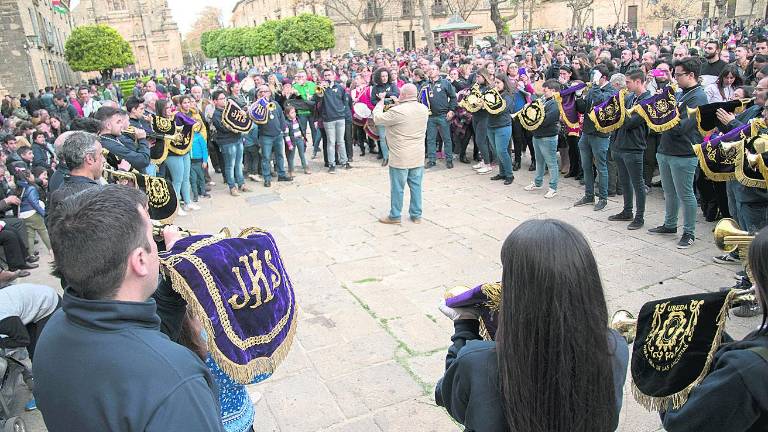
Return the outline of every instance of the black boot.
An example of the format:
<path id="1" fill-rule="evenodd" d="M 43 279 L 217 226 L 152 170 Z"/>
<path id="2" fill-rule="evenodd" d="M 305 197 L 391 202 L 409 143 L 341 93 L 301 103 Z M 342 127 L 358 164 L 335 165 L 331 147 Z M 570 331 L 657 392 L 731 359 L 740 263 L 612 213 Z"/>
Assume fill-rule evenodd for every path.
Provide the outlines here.
<path id="1" fill-rule="evenodd" d="M 461 163 L 469 164 L 470 163 L 466 156 L 467 155 L 461 154 L 463 155 L 460 155 L 459 159 Z"/>
<path id="2" fill-rule="evenodd" d="M 519 159 L 516 159 L 513 163 L 512 170 L 514 171 L 518 171 L 521 167 L 521 163 Z"/>
<path id="3" fill-rule="evenodd" d="M 536 161 L 532 161 L 530 166 L 529 167 L 528 171 L 535 171 L 536 169 Z"/>

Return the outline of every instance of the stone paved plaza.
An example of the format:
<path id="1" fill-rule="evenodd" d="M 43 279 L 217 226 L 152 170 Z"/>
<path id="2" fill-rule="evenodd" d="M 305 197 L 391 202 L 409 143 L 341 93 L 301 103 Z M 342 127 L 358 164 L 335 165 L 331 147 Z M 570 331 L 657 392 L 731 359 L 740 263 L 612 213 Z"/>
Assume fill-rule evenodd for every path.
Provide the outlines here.
<path id="1" fill-rule="evenodd" d="M 577 226 L 589 239 L 597 258 L 611 313 L 620 307 L 636 313 L 644 302 L 654 299 L 709 290 L 733 283 L 734 266 L 713 265 L 712 257 L 718 253 L 712 241 L 712 224 L 699 220 L 695 246 L 682 252 L 674 247 L 678 238 L 650 236 L 645 229 L 627 232 L 625 223 L 607 223 L 608 216 L 621 210 L 621 197 L 610 199 L 606 211 L 594 212 L 591 207 L 571 208 L 584 191 L 573 179 L 562 180 L 557 198 L 544 200 L 544 191 L 533 193 L 522 190 L 533 179 L 526 160 L 513 185 L 506 186 L 474 173 L 468 165 L 457 163 L 455 170 L 446 170 L 441 160 L 424 178 L 424 222 L 418 226 L 405 219 L 401 227 L 378 224 L 377 218 L 388 213 L 389 186 L 387 173 L 372 156 L 356 157 L 353 170 L 328 175 L 322 167 L 322 159 L 312 160 L 313 175 L 298 174 L 294 183 L 273 182 L 271 190 L 250 182 L 256 191 L 237 197 L 229 197 L 217 174 L 213 199 L 200 202 L 204 210 L 177 219 L 178 225 L 212 233 L 223 227 L 238 228 L 258 225 L 274 234 L 295 288 L 300 306 L 300 320 L 292 351 L 273 377 L 251 388 L 263 396 L 257 403 L 255 430 L 291 432 L 312 431 L 456 431 L 461 429 L 433 400 L 433 386 L 443 373 L 445 355 L 452 333 L 452 323 L 436 309 L 445 289 L 501 279 L 499 256 L 502 241 L 519 223 L 530 218 L 558 218 Z M 661 430 L 657 414 L 646 411 L 634 401 L 627 381 L 619 431 L 646 432 Z M 654 188 L 647 201 L 646 228 L 658 225 L 663 219 L 662 189 Z M 758 318 L 743 319 L 733 317 L 727 327 L 738 338 L 760 323 Z M 33 431 L 45 431 L 39 411 L 23 415 Z M 27 281 L 59 285 L 53 278 L 37 270 Z"/>

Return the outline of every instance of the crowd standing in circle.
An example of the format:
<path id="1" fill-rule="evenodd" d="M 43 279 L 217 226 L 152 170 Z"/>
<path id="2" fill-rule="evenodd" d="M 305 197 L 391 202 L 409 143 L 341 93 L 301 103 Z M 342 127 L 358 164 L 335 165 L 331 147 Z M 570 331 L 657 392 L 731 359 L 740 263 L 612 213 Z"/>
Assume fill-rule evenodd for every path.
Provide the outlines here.
<path id="1" fill-rule="evenodd" d="M 573 204 L 604 211 L 608 197 L 623 195 L 623 210 L 605 219 L 627 222 L 627 230 L 644 228 L 646 194 L 660 186 L 665 197 L 665 216 L 649 233 L 676 236 L 682 209 L 682 232 L 676 247 L 685 249 L 695 244 L 697 205 L 708 221 L 734 216 L 742 228 L 755 233 L 768 224 L 768 192 L 735 182 L 715 183 L 701 174 L 691 145 L 705 140 L 696 128 L 681 126 L 656 133 L 634 114 L 617 131 L 603 133 L 586 114 L 624 89 L 628 109 L 674 84 L 682 118 L 690 108 L 721 101 L 754 98 L 753 106 L 738 114 L 718 110 L 719 132 L 726 132 L 756 118 L 768 119 L 768 43 L 765 22 L 678 22 L 674 31 L 654 36 L 622 26 L 585 29 L 582 33 L 539 31 L 487 48 L 441 45 L 433 50 L 403 50 L 316 57 L 313 61 L 291 58 L 274 64 L 227 67 L 214 71 L 164 71 L 137 77 L 128 95 L 113 81 L 93 82 L 75 87 L 47 88 L 18 97 L 5 95 L 1 108 L 0 192 L 0 240 L 8 269 L 0 273 L 4 285 L 36 268 L 40 244 L 76 266 L 84 260 L 66 252 L 77 243 L 67 229 L 88 230 L 102 223 L 106 236 L 118 227 L 86 212 L 88 206 L 106 202 L 125 209 L 126 224 L 140 249 L 120 251 L 128 261 L 130 272 L 110 278 L 112 292 L 67 292 L 64 307 L 89 309 L 83 299 L 104 300 L 117 293 L 141 303 L 157 288 L 153 258 L 158 251 L 145 247 L 143 197 L 100 184 L 104 163 L 114 163 L 113 169 L 167 177 L 180 201 L 179 217 L 200 209 L 199 199 L 209 199 L 218 173 L 233 197 L 250 192 L 259 184 L 266 188 L 312 173 L 308 162 L 322 157 L 327 173 L 342 176 L 360 158 L 372 153 L 389 172 L 392 198 L 390 212 L 381 223 L 400 224 L 405 183 L 411 191 L 409 215 L 413 224 L 422 221 L 421 186 L 427 172 L 465 164 L 500 187 L 512 185 L 517 170 L 535 171 L 533 182 L 522 189 L 554 200 L 564 180 L 583 186 L 584 196 Z M 193 337 L 185 343 L 197 354 L 192 357 L 152 333 L 152 345 L 190 367 L 167 370 L 189 375 L 191 390 L 170 401 L 132 399 L 138 406 L 168 410 L 168 419 L 133 418 L 139 429 L 154 421 L 169 420 L 186 404 L 205 406 L 216 397 L 202 360 L 215 372 L 216 366 Z M 626 373 L 626 352 L 611 350 L 600 342 L 599 389 L 592 421 L 598 430 L 615 428 L 623 379 L 607 379 Z M 537 416 L 505 405 L 523 406 L 509 390 L 519 382 L 502 381 L 501 408 L 482 420 L 501 425 L 514 415 L 521 427 L 536 423 Z M 269 107 L 267 118 L 246 131 L 234 130 L 225 119 L 225 110 L 232 105 L 247 111 L 262 100 Z M 554 241 L 565 236 L 579 240 L 573 246 L 592 271 L 593 259 L 581 237 L 569 226 L 548 222 L 527 227 Z M 592 84 L 578 93 L 575 104 L 580 120 L 574 124 L 563 119 L 556 100 L 559 92 L 581 83 Z M 497 92 L 504 109 L 471 111 L 463 103 L 474 89 Z M 524 127 L 516 113 L 537 99 L 543 103 L 544 119 L 533 131 Z M 527 239 L 516 229 L 502 251 L 506 281 L 517 260 L 515 243 L 526 244 Z M 46 370 L 50 363 L 40 369 L 46 379 L 42 392 L 52 396 L 73 383 Z M 448 379 L 437 389 L 450 413 L 462 422 L 471 405 L 456 410 Z M 159 120 L 190 126 L 193 132 L 183 141 L 156 129 Z M 473 316 L 446 310 L 466 340 L 474 339 L 477 329 L 464 321 Z M 202 409 L 183 424 L 217 424 L 216 413 Z M 88 287 L 87 276 L 74 267 L 60 270 L 61 277 Z M 166 289 L 152 295 L 180 317 L 173 293 Z M 605 331 L 592 324 L 605 321 L 603 313 L 583 332 L 605 339 Z M 741 263 L 737 252 L 713 258 L 722 264 Z M 592 303 L 604 312 L 605 304 L 598 282 Z M 514 374 L 516 365 L 500 361 L 498 369 Z M 448 358 L 460 365 L 460 341 Z M 506 349 L 515 344 L 513 335 L 506 335 L 499 346 Z M 181 329 L 162 329 L 175 341 L 179 340 Z M 99 311 L 105 316 L 127 312 L 119 308 Z M 84 410 L 75 399 L 64 412 Z M 80 203 L 61 204 L 80 192 Z M 752 285 L 743 273 L 738 288 Z M 587 392 L 590 386 L 580 382 L 572 388 Z M 247 404 L 241 388 L 233 387 L 242 403 Z M 588 362 L 588 355 L 579 351 L 577 362 Z M 759 314 L 758 301 L 745 314 Z M 60 342 L 49 350 L 69 350 Z M 102 149 L 115 158 L 103 160 Z M 119 413 L 122 407 L 110 406 L 110 412 Z M 487 355 L 484 346 L 475 355 Z M 241 415 L 253 419 L 253 411 Z"/>

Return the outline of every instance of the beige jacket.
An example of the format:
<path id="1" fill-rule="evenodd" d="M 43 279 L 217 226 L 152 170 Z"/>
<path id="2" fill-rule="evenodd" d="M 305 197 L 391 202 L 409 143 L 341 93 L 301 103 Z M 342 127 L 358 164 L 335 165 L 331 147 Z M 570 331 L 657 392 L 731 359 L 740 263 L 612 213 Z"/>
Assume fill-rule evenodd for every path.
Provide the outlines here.
<path id="1" fill-rule="evenodd" d="M 417 101 L 413 100 L 397 104 L 384 113 L 382 104 L 378 104 L 373 111 L 373 118 L 376 126 L 386 126 L 386 140 L 389 151 L 389 166 L 401 169 L 415 168 L 423 166 L 425 157 L 425 140 L 428 117 L 428 108 Z"/>

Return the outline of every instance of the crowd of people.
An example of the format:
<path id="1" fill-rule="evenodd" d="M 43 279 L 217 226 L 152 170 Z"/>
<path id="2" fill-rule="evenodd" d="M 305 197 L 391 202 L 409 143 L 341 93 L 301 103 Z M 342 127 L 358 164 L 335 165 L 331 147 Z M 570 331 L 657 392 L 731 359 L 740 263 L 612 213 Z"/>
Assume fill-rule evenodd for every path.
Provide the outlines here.
<path id="1" fill-rule="evenodd" d="M 514 184 L 515 173 L 526 165 L 535 178 L 522 190 L 554 199 L 563 178 L 583 186 L 584 196 L 573 204 L 603 211 L 610 196 L 623 195 L 624 209 L 606 220 L 627 222 L 629 231 L 644 227 L 646 194 L 660 185 L 665 199 L 665 219 L 649 233 L 676 235 L 680 208 L 684 224 L 677 248 L 690 248 L 695 242 L 697 205 L 708 221 L 734 216 L 745 231 L 758 232 L 768 224 L 768 191 L 734 182 L 713 182 L 701 173 L 692 146 L 707 139 L 687 117 L 688 109 L 726 100 L 753 99 L 752 105 L 741 113 L 717 112 L 721 133 L 757 118 L 768 119 L 768 42 L 764 22 L 743 23 L 702 20 L 676 24 L 674 32 L 653 36 L 624 27 L 588 28 L 581 33 L 533 32 L 491 48 L 443 46 L 439 48 L 287 60 L 272 65 L 223 67 L 210 76 L 204 71 L 165 71 L 150 77 L 138 76 L 129 95 L 112 81 L 45 89 L 18 97 L 6 95 L 0 108 L 0 194 L 0 240 L 7 269 L 0 272 L 3 287 L 37 267 L 40 246 L 56 255 L 56 273 L 65 288 L 63 311 L 81 324 L 54 315 L 35 364 L 36 391 L 49 430 L 196 430 L 250 431 L 254 413 L 242 385 L 227 381 L 203 347 L 193 317 L 185 317 L 186 303 L 167 286 L 157 286 L 157 253 L 144 197 L 131 188 L 103 184 L 103 168 L 166 177 L 179 199 L 178 216 L 201 210 L 199 199 L 209 199 L 218 173 L 232 197 L 252 191 L 249 182 L 267 187 L 312 173 L 310 161 L 321 157 L 329 175 L 351 169 L 355 160 L 372 153 L 389 172 L 392 207 L 381 223 L 400 224 L 405 184 L 410 187 L 410 220 L 418 224 L 422 217 L 421 187 L 426 171 L 466 164 L 502 187 Z M 520 342 L 510 330 L 501 333 L 498 352 L 508 356 L 495 363 L 497 348 L 466 343 L 480 337 L 473 312 L 443 309 L 457 326 L 444 377 L 437 389 L 437 401 L 470 430 L 575 430 L 613 430 L 617 425 L 627 361 L 626 348 L 617 349 L 616 334 L 605 330 L 607 312 L 594 258 L 581 234 L 562 222 L 536 221 L 519 226 L 502 249 L 504 295 L 522 303 L 501 310 L 508 329 L 525 324 L 516 312 L 534 299 L 519 292 L 572 290 L 556 314 L 563 318 L 561 329 L 572 329 L 596 342 L 587 349 L 569 346 L 575 356 L 555 365 L 559 377 L 570 376 L 574 367 L 593 369 L 592 375 L 550 394 L 544 381 L 524 380 L 521 367 L 535 358 L 514 351 Z M 674 83 L 681 121 L 674 128 L 654 133 L 637 114 L 628 115 L 622 126 L 609 134 L 601 131 L 587 113 L 624 89 L 627 109 L 657 94 Z M 558 94 L 580 83 L 591 83 L 576 96 L 577 122 L 564 119 Z M 474 90 L 499 94 L 501 110 L 473 110 L 466 104 Z M 709 410 L 685 410 L 664 417 L 667 430 L 706 430 L 687 427 L 685 419 L 709 414 Z M 524 127 L 518 112 L 540 100 L 544 116 L 535 128 Z M 45 311 L 22 323 L 38 334 L 56 307 L 46 291 Z M 151 387 L 125 392 L 113 383 L 133 380 L 148 369 Z M 763 424 L 768 408 L 758 404 L 740 431 Z M 235 109 L 255 118 L 246 131 L 233 126 L 229 115 Z M 485 358 L 495 367 L 474 374 L 460 364 Z M 756 260 L 764 251 L 749 255 L 758 284 L 768 278 Z M 496 379 L 502 389 L 468 390 L 463 383 L 482 379 L 479 389 Z M 71 395 L 73 386 L 95 375 L 101 384 Z M 90 366 L 102 361 L 125 368 L 105 370 L 82 367 L 81 356 Z M 741 263 L 737 252 L 713 258 L 722 264 Z M 570 261 L 545 267 L 546 252 Z M 558 350 L 551 340 L 533 344 L 544 353 Z M 757 315 L 765 303 L 761 296 L 744 314 Z M 71 375 L 58 371 L 63 358 L 73 359 Z M 752 247 L 765 249 L 765 231 L 761 231 Z M 98 422 L 86 415 L 100 399 Z M 164 240 L 169 247 L 179 235 L 167 229 Z M 743 271 L 737 288 L 753 285 Z M 93 266 L 103 256 L 116 256 L 114 262 Z M 694 406 L 707 406 L 708 400 L 694 398 Z M 535 323 L 543 332 L 552 330 L 543 321 Z M 589 290 L 588 303 L 575 299 Z M 557 253 L 566 244 L 574 253 Z M 93 333 L 102 338 L 91 347 Z"/>

